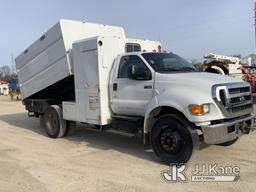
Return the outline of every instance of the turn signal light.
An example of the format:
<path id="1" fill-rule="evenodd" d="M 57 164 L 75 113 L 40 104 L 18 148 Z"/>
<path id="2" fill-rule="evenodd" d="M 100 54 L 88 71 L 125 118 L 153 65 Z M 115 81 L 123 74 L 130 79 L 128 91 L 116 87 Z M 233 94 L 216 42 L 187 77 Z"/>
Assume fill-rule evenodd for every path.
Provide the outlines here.
<path id="1" fill-rule="evenodd" d="M 192 104 L 194 105 L 190 105 L 188 106 L 189 112 L 193 115 L 198 115 L 196 116 L 200 115 L 203 115 L 209 112 L 209 106 L 208 104 L 204 104 L 200 105 Z"/>

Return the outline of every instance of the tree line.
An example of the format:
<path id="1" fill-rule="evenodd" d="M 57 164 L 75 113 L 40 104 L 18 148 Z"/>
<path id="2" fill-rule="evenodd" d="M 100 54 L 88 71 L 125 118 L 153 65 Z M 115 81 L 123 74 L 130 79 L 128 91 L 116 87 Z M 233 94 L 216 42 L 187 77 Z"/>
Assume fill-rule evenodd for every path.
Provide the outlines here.
<path id="1" fill-rule="evenodd" d="M 8 82 L 11 77 L 13 76 L 12 71 L 10 67 L 11 66 L 5 65 L 1 67 L 0 68 L 0 77 L 2 81 L 4 81 Z"/>

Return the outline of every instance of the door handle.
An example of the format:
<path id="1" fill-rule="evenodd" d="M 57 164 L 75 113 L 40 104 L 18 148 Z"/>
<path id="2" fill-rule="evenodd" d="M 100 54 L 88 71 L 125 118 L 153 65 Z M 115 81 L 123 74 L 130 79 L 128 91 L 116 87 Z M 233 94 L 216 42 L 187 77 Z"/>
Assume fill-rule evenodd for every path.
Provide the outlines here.
<path id="1" fill-rule="evenodd" d="M 144 89 L 152 89 L 152 85 L 146 85 L 145 84 Z"/>
<path id="2" fill-rule="evenodd" d="M 113 91 L 117 91 L 117 83 L 113 83 Z"/>

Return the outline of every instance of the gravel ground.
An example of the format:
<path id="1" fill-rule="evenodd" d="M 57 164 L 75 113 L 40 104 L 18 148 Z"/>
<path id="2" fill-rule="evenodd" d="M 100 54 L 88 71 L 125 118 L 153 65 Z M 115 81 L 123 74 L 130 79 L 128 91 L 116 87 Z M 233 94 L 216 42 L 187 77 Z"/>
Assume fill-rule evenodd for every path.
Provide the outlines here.
<path id="1" fill-rule="evenodd" d="M 78 130 L 71 136 L 61 139 L 51 139 L 47 137 L 43 130 L 40 129 L 39 120 L 35 118 L 28 118 L 23 105 L 18 101 L 10 101 L 9 97 L 0 96 L 0 192 L 12 192 L 35 191 L 40 192 L 49 191 L 53 192 L 108 191 L 136 191 L 140 192 L 147 191 L 168 191 L 172 192 L 187 191 L 205 191 L 209 192 L 214 191 L 255 191 L 256 185 L 255 181 L 256 177 L 256 131 L 242 137 L 233 145 L 228 147 L 216 146 L 202 146 L 201 148 L 189 163 L 187 172 L 189 180 L 188 183 L 167 183 L 161 177 L 161 170 L 169 170 L 168 166 L 161 164 L 152 151 L 149 146 L 143 146 L 139 139 L 109 132 L 101 132 L 87 128 L 82 124 L 78 126 Z M 223 165 L 240 166 L 240 179 L 236 182 L 191 182 L 190 175 L 196 164 L 208 164 L 209 163 Z"/>

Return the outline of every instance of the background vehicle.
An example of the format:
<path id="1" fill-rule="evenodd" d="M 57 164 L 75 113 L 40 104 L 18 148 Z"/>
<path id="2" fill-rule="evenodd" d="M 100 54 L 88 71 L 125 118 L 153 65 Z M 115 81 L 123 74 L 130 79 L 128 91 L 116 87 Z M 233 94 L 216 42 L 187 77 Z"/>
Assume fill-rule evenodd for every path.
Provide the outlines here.
<path id="1" fill-rule="evenodd" d="M 65 136 L 76 122 L 92 124 L 101 129 L 108 125 L 114 129 L 135 134 L 142 134 L 144 143 L 150 141 L 156 155 L 165 162 L 187 162 L 199 145 L 199 135 L 207 144 L 230 144 L 236 140 L 240 133 L 248 133 L 254 121 L 251 98 L 250 88 L 249 84 L 237 79 L 219 75 L 199 72 L 189 63 L 176 54 L 156 52 L 160 42 L 125 38 L 124 30 L 120 27 L 110 26 L 75 21 L 61 20 L 27 49 L 16 58 L 16 63 L 23 103 L 31 116 L 40 117 L 42 126 L 50 137 L 55 138 Z"/>
<path id="2" fill-rule="evenodd" d="M 208 72 L 220 74 L 225 75 L 229 75 L 235 77 L 241 78 L 242 74 L 240 67 L 242 66 L 240 58 L 231 56 L 220 55 L 211 53 L 204 55 L 204 61 L 205 71 Z"/>
<path id="3" fill-rule="evenodd" d="M 251 66 L 242 65 L 241 60 L 240 58 L 236 57 L 227 56 L 214 54 L 210 53 L 211 54 L 207 54 L 203 57 L 205 58 L 204 65 L 204 71 L 207 72 L 219 74 L 224 75 L 228 75 L 232 77 L 238 78 L 250 83 L 252 92 L 256 94 L 256 80 L 255 75 L 256 77 L 255 70 L 254 72 L 255 67 Z"/>
<path id="4" fill-rule="evenodd" d="M 20 94 L 20 90 L 18 81 L 18 77 L 15 75 L 11 77 L 9 81 L 9 94 L 11 98 L 12 101 L 15 97 L 16 100 L 20 100 L 21 96 Z"/>
<path id="5" fill-rule="evenodd" d="M 246 81 L 246 82 L 250 83 L 252 91 L 252 93 L 256 93 L 256 66 L 243 66 L 239 69 L 242 71 L 243 77 L 242 75 L 242 80 Z"/>
<path id="6" fill-rule="evenodd" d="M 5 95 L 6 97 L 9 93 L 8 83 L 7 82 L 0 79 L 0 95 Z"/>

